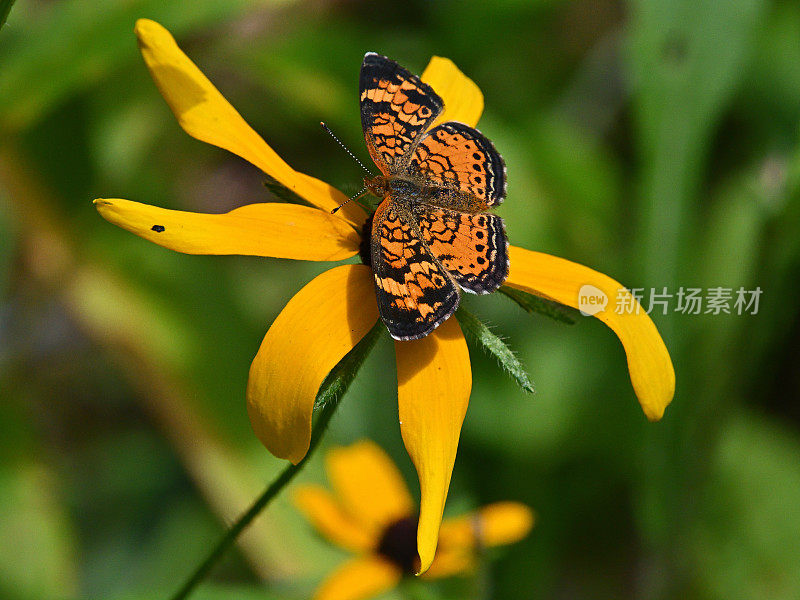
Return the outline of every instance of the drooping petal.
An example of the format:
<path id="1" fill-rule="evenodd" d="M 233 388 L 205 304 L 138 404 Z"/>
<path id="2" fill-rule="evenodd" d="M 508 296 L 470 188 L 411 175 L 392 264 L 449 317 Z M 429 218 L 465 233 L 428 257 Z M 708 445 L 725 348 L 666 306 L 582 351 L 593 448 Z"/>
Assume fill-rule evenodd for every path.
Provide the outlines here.
<path id="1" fill-rule="evenodd" d="M 294 170 L 255 132 L 186 55 L 180 50 L 171 34 L 162 25 L 147 19 L 139 19 L 136 24 L 135 31 L 143 57 L 157 86 L 184 130 L 197 139 L 230 151 L 250 162 L 313 205 L 329 212 L 348 198 L 340 191 L 324 182 Z M 366 219 L 364 211 L 351 202 L 336 214 L 356 226 L 361 226 Z"/>
<path id="2" fill-rule="evenodd" d="M 348 447 L 332 449 L 326 456 L 326 470 L 329 480 L 346 511 L 376 535 L 380 535 L 386 526 L 400 519 L 410 517 L 414 511 L 414 504 L 400 472 L 384 451 L 372 441 L 364 440 Z"/>
<path id="3" fill-rule="evenodd" d="M 280 203 L 263 203 L 247 205 L 223 214 L 208 214 L 171 210 L 122 199 L 97 199 L 94 203 L 100 215 L 110 222 L 154 243 L 173 250 L 190 254 L 234 254 L 306 260 L 333 261 L 349 258 L 359 252 L 360 236 L 342 220 L 320 210 L 299 205 Z"/>
<path id="4" fill-rule="evenodd" d="M 549 255 L 511 246 L 509 252 L 511 269 L 506 284 L 530 293 L 536 294 L 574 308 L 579 308 L 579 294 L 584 286 L 592 293 L 591 287 L 595 288 L 605 295 L 608 305 L 594 315 L 613 330 L 619 338 L 625 349 L 631 381 L 642 408 L 647 418 L 653 421 L 660 419 L 674 394 L 675 376 L 670 356 L 657 329 L 652 321 L 631 295 L 621 284 L 607 276 L 582 265 Z M 630 306 L 632 310 L 617 311 L 615 306 Z"/>
<path id="5" fill-rule="evenodd" d="M 377 540 L 354 519 L 343 511 L 341 506 L 329 491 L 319 486 L 311 485 L 298 486 L 294 496 L 294 502 L 316 529 L 330 541 L 341 547 L 354 552 L 367 552 L 376 546 Z"/>
<path id="6" fill-rule="evenodd" d="M 329 270 L 316 277 L 291 299 L 269 329 L 250 368 L 247 390 L 248 413 L 255 433 L 273 455 L 297 463 L 305 456 L 310 444 L 313 407 L 320 385 L 331 370 L 363 337 L 377 321 L 378 315 L 370 269 L 363 265 L 342 265 Z"/>
<path id="7" fill-rule="evenodd" d="M 371 555 L 365 555 L 349 561 L 334 571 L 321 585 L 314 596 L 314 600 L 362 600 L 376 596 L 393 588 L 399 583 L 402 577 L 402 572 L 393 564 L 377 556 Z"/>
<path id="8" fill-rule="evenodd" d="M 418 473 L 421 495 L 420 518 L 417 537 L 422 573 L 429 568 L 434 557 L 442 515 L 455 459 L 461 428 L 467 407 L 472 384 L 470 362 L 467 346 L 457 320 L 451 318 L 424 339 L 410 341 L 395 342 L 398 380 L 399 416 L 403 441 Z"/>
<path id="9" fill-rule="evenodd" d="M 444 112 L 434 123 L 432 127 L 442 122 L 449 121 L 459 121 L 475 128 L 482 114 L 484 103 L 483 94 L 475 83 L 460 71 L 456 65 L 449 59 L 443 57 L 433 56 L 422 75 L 421 79 L 432 87 L 443 100 L 445 108 Z"/>

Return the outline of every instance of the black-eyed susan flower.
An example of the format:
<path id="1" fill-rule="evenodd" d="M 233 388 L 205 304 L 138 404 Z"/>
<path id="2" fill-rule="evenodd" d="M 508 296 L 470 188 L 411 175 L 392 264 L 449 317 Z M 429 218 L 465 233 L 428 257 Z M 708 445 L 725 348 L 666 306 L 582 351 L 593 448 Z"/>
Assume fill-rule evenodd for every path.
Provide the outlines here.
<path id="1" fill-rule="evenodd" d="M 332 491 L 317 485 L 299 485 L 294 495 L 294 502 L 318 531 L 332 543 L 356 555 L 330 574 L 322 583 L 314 596 L 314 600 L 359 600 L 375 596 L 396 586 L 403 576 L 416 573 L 419 567 L 416 539 L 417 515 L 413 501 L 399 471 L 380 447 L 369 441 L 361 441 L 350 446 L 331 450 L 326 455 L 326 472 Z M 480 549 L 514 543 L 527 535 L 533 525 L 534 515 L 528 507 L 516 502 L 498 502 L 484 507 L 472 513 L 443 521 L 439 537 L 439 544 L 426 578 L 440 578 L 469 572 L 474 566 Z"/>
<path id="2" fill-rule="evenodd" d="M 143 57 L 158 87 L 183 129 L 193 137 L 235 153 L 308 202 L 309 206 L 281 203 L 251 204 L 224 214 L 202 214 L 170 210 L 122 199 L 99 199 L 94 202 L 103 218 L 146 239 L 173 250 L 193 254 L 237 254 L 304 260 L 338 261 L 358 255 L 366 213 L 357 204 L 347 204 L 333 216 L 330 211 L 347 200 L 344 194 L 328 184 L 293 169 L 264 142 L 179 48 L 168 31 L 154 21 L 140 20 L 135 27 Z M 328 270 L 311 281 L 291 299 L 269 329 L 251 366 L 247 390 L 247 409 L 255 433 L 271 453 L 296 464 L 306 455 L 310 442 L 315 396 L 328 373 L 370 330 L 379 318 L 370 268 L 362 264 L 345 264 Z M 395 342 L 401 434 L 420 478 L 421 502 L 417 536 L 421 572 L 427 570 L 433 561 L 445 502 L 472 383 L 469 354 L 459 323 L 451 318 L 424 339 Z M 604 310 L 594 314 L 615 332 L 625 348 L 632 384 L 645 414 L 651 421 L 660 419 L 674 392 L 674 370 L 660 335 L 645 312 Z M 588 268 L 560 258 L 512 246 L 508 250 L 511 269 L 504 284 L 578 309 L 580 288 L 589 285 L 607 297 L 637 302 L 614 280 Z M 445 109 L 440 119 L 476 125 L 484 107 L 480 89 L 447 59 L 434 56 L 421 77 L 443 98 Z"/>

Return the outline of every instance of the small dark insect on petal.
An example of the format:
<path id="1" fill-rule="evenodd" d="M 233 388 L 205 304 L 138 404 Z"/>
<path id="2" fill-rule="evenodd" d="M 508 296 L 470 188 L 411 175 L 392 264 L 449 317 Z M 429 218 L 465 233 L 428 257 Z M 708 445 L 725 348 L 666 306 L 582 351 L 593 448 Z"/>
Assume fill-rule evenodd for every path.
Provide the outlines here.
<path id="1" fill-rule="evenodd" d="M 151 230 L 155 232 L 160 233 L 165 231 L 165 227 L 161 225 L 153 225 L 151 228 Z"/>

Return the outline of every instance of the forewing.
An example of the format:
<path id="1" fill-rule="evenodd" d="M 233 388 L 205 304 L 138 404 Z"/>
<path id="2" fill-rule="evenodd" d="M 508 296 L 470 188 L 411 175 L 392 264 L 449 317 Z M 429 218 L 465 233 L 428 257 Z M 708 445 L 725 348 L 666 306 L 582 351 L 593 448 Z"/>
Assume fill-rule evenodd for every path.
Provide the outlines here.
<path id="1" fill-rule="evenodd" d="M 360 100 L 362 125 L 368 149 L 373 161 L 385 175 L 400 173 L 406 168 L 414 148 L 424 132 L 443 110 L 443 102 L 431 87 L 392 60 L 374 53 L 369 53 L 364 56 L 360 77 Z"/>
<path id="2" fill-rule="evenodd" d="M 433 257 L 415 233 L 407 219 L 402 216 L 388 196 L 376 210 L 373 222 L 371 241 L 371 260 L 380 315 L 393 338 L 402 340 L 417 339 L 426 336 L 456 311 L 460 298 L 459 289 Z"/>
<path id="3" fill-rule="evenodd" d="M 420 141 L 411 159 L 409 167 L 411 172 L 418 172 L 428 180 L 469 193 L 483 201 L 488 206 L 499 205 L 506 195 L 506 173 L 504 161 L 491 142 L 477 130 L 464 124 L 456 122 L 445 122 L 430 130 Z"/>
<path id="4" fill-rule="evenodd" d="M 507 240 L 503 221 L 499 216 L 486 213 L 473 214 L 438 208 L 421 208 L 418 217 L 419 228 L 429 249 L 454 280 L 464 289 L 472 293 L 483 294 L 489 293 L 500 287 L 508 276 L 509 265 Z"/>

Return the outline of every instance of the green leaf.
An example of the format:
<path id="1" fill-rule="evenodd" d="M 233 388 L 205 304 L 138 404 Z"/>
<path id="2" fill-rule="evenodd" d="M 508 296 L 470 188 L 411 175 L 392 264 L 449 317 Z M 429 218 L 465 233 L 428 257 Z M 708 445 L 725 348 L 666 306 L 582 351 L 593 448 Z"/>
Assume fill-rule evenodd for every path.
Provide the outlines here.
<path id="1" fill-rule="evenodd" d="M 576 319 L 573 318 L 574 310 L 558 303 L 506 286 L 502 286 L 499 291 L 514 301 L 527 312 L 531 314 L 536 313 L 566 324 L 572 325 L 576 323 Z"/>
<path id="2" fill-rule="evenodd" d="M 502 339 L 493 333 L 482 321 L 462 307 L 457 310 L 456 316 L 465 334 L 480 345 L 487 353 L 495 357 L 503 368 L 509 373 L 524 390 L 530 393 L 535 393 L 534 387 L 524 368 L 513 352 Z"/>
<path id="3" fill-rule="evenodd" d="M 374 346 L 384 327 L 382 322 L 378 320 L 371 330 L 361 340 L 331 371 L 321 385 L 315 403 L 315 412 L 332 402 L 337 403 L 347 390 L 357 374 L 360 368 Z"/>
<path id="4" fill-rule="evenodd" d="M 13 4 L 15 0 L 0 0 L 0 29 L 5 24 L 9 13 Z"/>

